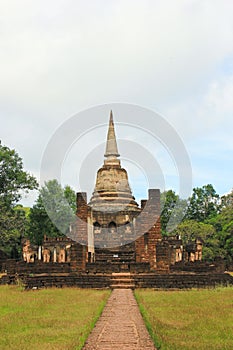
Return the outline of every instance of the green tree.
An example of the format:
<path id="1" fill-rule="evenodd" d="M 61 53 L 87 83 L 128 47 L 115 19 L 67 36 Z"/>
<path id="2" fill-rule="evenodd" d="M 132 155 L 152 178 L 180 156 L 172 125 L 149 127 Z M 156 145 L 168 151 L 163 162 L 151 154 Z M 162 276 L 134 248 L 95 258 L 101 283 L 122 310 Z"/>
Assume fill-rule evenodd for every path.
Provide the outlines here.
<path id="1" fill-rule="evenodd" d="M 182 199 L 172 190 L 168 190 L 161 193 L 161 218 L 160 216 L 161 223 L 161 227 L 163 235 L 167 235 L 174 230 L 179 223 L 183 220 L 187 206 L 187 201 Z"/>
<path id="2" fill-rule="evenodd" d="M 32 208 L 29 215 L 30 221 L 30 225 L 28 235 L 32 242 L 39 244 L 42 242 L 44 235 L 51 236 L 49 237 L 59 236 L 63 235 L 67 233 L 70 225 L 75 219 L 76 198 L 75 193 L 70 186 L 65 186 L 64 191 L 61 186 L 57 180 L 50 180 L 41 188 L 39 192 L 40 192 L 35 204 Z"/>
<path id="3" fill-rule="evenodd" d="M 220 200 L 218 195 L 215 190 L 211 184 L 207 184 L 209 185 L 204 185 L 203 187 L 199 188 L 198 187 L 193 189 L 193 193 L 191 197 L 188 202 L 188 206 L 186 214 L 186 219 L 194 220 L 202 222 L 207 219 L 216 216 L 219 211 Z"/>
<path id="4" fill-rule="evenodd" d="M 21 238 L 24 234 L 26 225 L 26 219 L 24 213 L 14 209 L 10 208 L 11 209 L 5 210 L 6 209 L 1 210 L 0 217 L 0 249 L 6 253 L 9 257 L 14 258 L 18 258 L 20 251 Z"/>
<path id="5" fill-rule="evenodd" d="M 36 179 L 24 170 L 22 158 L 18 155 L 16 151 L 4 146 L 0 143 L 0 249 L 13 257 L 17 257 L 20 249 L 20 237 L 25 233 L 26 217 L 25 212 L 16 207 L 16 203 L 22 198 L 23 193 L 37 188 L 38 186 Z"/>
<path id="6" fill-rule="evenodd" d="M 224 240 L 223 241 L 225 251 L 226 249 L 227 254 L 226 256 L 227 262 L 232 262 L 233 260 L 233 221 L 232 219 L 229 223 L 224 226 L 223 231 L 224 235 L 223 236 Z"/>
<path id="7" fill-rule="evenodd" d="M 213 225 L 216 231 L 216 236 L 218 240 L 219 245 L 219 249 L 224 253 L 222 254 L 228 264 L 232 262 L 233 260 L 233 208 L 230 204 L 230 206 L 226 206 L 222 209 L 221 213 L 214 217 L 208 220 L 207 223 Z"/>
<path id="8" fill-rule="evenodd" d="M 193 241 L 197 238 L 201 238 L 203 242 L 203 259 L 208 261 L 212 261 L 215 257 L 225 257 L 225 250 L 221 247 L 220 240 L 213 225 L 201 222 L 198 222 L 194 220 L 186 220 L 179 224 L 176 230 L 176 234 L 180 235 L 184 243 L 185 244 L 191 241 Z"/>
<path id="9" fill-rule="evenodd" d="M 0 140 L 0 205 L 6 207 L 6 208 L 13 207 L 22 197 L 23 192 L 27 192 L 30 190 L 36 189 L 39 186 L 35 178 L 23 169 L 23 162 L 22 160 L 15 150 L 12 150 L 7 147 L 2 145 Z"/>
<path id="10" fill-rule="evenodd" d="M 184 220 L 183 222 L 179 224 L 176 230 L 176 233 L 180 235 L 182 239 L 185 244 L 196 239 L 196 238 L 200 238 L 204 241 L 207 241 L 207 239 L 213 237 L 214 233 L 215 233 L 215 229 L 211 224 L 207 224 L 193 220 Z"/>
<path id="11" fill-rule="evenodd" d="M 67 184 L 64 188 L 64 195 L 68 203 L 74 214 L 76 213 L 76 194 L 74 190 L 68 185 Z"/>
<path id="12" fill-rule="evenodd" d="M 221 197 L 221 209 L 228 208 L 232 208 L 233 210 L 233 188 L 230 193 Z"/>
<path id="13" fill-rule="evenodd" d="M 44 206 L 43 201 L 41 194 L 40 193 L 35 203 L 31 209 L 29 216 L 29 226 L 27 235 L 30 240 L 35 244 L 40 245 L 43 239 L 44 235 L 51 236 L 49 237 L 55 236 L 59 236 L 60 234 L 59 230 L 57 228 L 52 222 L 49 217 L 46 211 Z"/>

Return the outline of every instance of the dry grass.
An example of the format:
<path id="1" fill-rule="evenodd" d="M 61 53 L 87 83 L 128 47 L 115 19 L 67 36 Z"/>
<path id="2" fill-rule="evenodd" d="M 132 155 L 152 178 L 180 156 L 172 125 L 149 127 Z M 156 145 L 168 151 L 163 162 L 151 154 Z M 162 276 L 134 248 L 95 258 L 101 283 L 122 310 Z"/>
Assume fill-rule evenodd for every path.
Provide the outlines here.
<path id="1" fill-rule="evenodd" d="M 58 350 L 81 349 L 88 335 L 93 327 L 103 308 L 110 293 L 109 291 L 86 290 L 73 288 L 55 289 L 47 289 L 36 291 L 20 291 L 19 287 L 13 286 L 1 286 L 0 289 L 0 349 L 15 350 L 28 349 L 38 350 L 42 349 L 51 350 Z"/>
<path id="2" fill-rule="evenodd" d="M 233 320 L 233 288 L 220 288 L 208 290 L 174 291 L 165 291 L 137 290 L 135 293 L 142 313 L 148 328 L 154 340 L 156 345 L 159 349 L 168 350 L 182 349 L 203 350 L 209 349 L 214 350 L 228 350 L 233 349 L 233 334 L 232 330 Z"/>

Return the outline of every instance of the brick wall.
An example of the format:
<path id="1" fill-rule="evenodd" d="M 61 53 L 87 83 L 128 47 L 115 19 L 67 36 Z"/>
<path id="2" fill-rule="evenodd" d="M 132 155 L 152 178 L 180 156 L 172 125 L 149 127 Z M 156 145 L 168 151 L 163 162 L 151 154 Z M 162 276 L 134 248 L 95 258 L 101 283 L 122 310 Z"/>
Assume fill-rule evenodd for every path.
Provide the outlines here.
<path id="1" fill-rule="evenodd" d="M 84 192 L 78 192 L 76 197 L 77 209 L 76 213 L 77 217 L 76 230 L 76 237 L 73 239 L 78 242 L 86 246 L 88 245 L 88 240 L 87 223 L 88 211 L 87 198 L 87 194 Z"/>
<path id="2" fill-rule="evenodd" d="M 71 261 L 70 263 L 72 272 L 73 271 L 79 271 L 77 272 L 85 271 L 87 258 L 87 246 L 79 244 L 73 244 L 71 248 Z"/>
<path id="3" fill-rule="evenodd" d="M 149 197 L 147 201 L 143 200 L 141 204 L 143 209 L 140 215 L 136 220 L 136 230 L 138 238 L 135 243 L 136 249 L 136 262 L 149 262 L 152 269 L 156 269 L 156 246 L 158 241 L 161 240 L 160 210 L 160 189 L 149 189 Z"/>
<path id="4" fill-rule="evenodd" d="M 215 287 L 220 285 L 224 286 L 233 285 L 233 277 L 228 274 L 147 274 L 143 275 L 134 275 L 134 281 L 136 288 L 144 288 L 167 289 L 181 289 L 200 288 L 204 288 Z"/>
<path id="5" fill-rule="evenodd" d="M 180 289 L 203 288 L 208 288 L 212 287 L 233 285 L 233 277 L 228 274 L 188 274 L 184 275 L 180 274 L 155 274 L 148 273 L 144 274 L 132 274 L 130 277 L 136 288 L 168 289 Z M 111 287 L 112 274 L 79 274 L 75 274 L 63 275 L 55 275 L 51 276 L 47 275 L 37 276 L 28 276 L 24 275 L 18 276 L 26 286 L 26 289 L 34 288 L 57 287 L 68 287 L 91 288 L 105 289 Z M 8 283 L 13 283 L 12 278 L 8 278 Z"/>

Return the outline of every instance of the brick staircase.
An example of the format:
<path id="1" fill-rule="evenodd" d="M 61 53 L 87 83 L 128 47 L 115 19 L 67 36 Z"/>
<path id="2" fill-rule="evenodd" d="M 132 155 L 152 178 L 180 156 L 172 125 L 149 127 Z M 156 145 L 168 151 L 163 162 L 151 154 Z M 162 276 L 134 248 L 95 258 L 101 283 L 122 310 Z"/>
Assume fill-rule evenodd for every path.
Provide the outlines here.
<path id="1" fill-rule="evenodd" d="M 113 289 L 135 289 L 135 285 L 134 280 L 130 273 L 128 272 L 124 272 L 126 273 L 112 273 L 110 288 Z"/>

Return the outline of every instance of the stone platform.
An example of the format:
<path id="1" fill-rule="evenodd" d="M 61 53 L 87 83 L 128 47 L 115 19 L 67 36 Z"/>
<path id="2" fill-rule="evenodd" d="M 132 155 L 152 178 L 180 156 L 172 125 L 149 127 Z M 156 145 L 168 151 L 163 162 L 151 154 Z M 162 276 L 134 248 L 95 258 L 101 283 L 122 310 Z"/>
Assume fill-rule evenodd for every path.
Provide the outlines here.
<path id="1" fill-rule="evenodd" d="M 115 272 L 106 274 L 100 273 L 83 273 L 63 272 L 59 269 L 57 272 L 53 271 L 53 273 L 44 273 L 40 270 L 33 274 L 28 271 L 9 273 L 0 279 L 0 284 L 16 284 L 18 279 L 24 284 L 26 289 L 56 287 L 74 287 L 85 288 L 108 289 L 124 289 L 128 288 L 132 289 L 139 288 L 166 289 L 179 289 L 206 288 L 215 287 L 220 285 L 223 286 L 233 285 L 233 276 L 227 273 L 177 273 L 171 273 L 167 274 L 161 273 L 136 273 L 123 272 L 117 273 Z"/>

